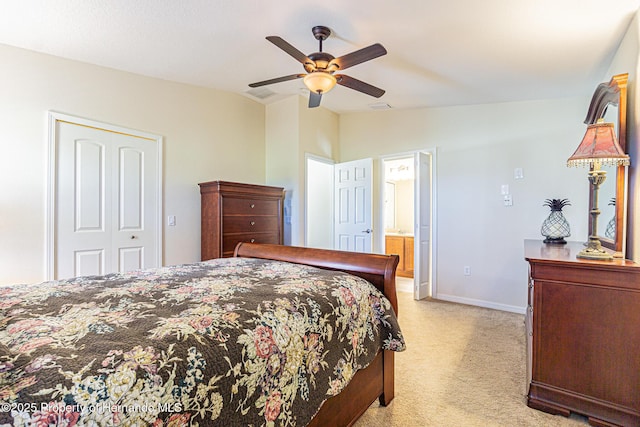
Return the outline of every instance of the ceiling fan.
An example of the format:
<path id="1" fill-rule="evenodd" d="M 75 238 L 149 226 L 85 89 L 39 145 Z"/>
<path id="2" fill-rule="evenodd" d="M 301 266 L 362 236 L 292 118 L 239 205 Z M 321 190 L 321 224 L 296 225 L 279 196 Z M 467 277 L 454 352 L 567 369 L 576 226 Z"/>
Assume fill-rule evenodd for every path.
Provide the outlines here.
<path id="1" fill-rule="evenodd" d="M 322 95 L 328 92 L 337 84 L 369 95 L 378 98 L 384 95 L 385 91 L 362 81 L 346 75 L 333 73 L 387 54 L 386 49 L 378 43 L 336 58 L 332 55 L 322 51 L 322 43 L 331 35 L 331 30 L 324 26 L 316 26 L 312 28 L 313 36 L 319 41 L 319 52 L 306 55 L 280 37 L 276 36 L 269 36 L 265 38 L 303 64 L 306 74 L 294 74 L 249 84 L 250 87 L 257 87 L 302 78 L 306 87 L 310 89 L 309 108 L 319 107 Z"/>

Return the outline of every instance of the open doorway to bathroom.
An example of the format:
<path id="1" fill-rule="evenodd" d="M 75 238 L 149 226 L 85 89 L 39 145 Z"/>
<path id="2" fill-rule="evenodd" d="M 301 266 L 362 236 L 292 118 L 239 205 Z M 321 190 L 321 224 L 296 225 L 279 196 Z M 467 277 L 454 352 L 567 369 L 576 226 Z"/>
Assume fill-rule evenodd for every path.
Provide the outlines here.
<path id="1" fill-rule="evenodd" d="M 434 219 L 433 192 L 433 152 L 416 152 L 402 155 L 389 156 L 382 159 L 381 173 L 383 193 L 381 211 L 381 221 L 384 226 L 382 240 L 385 253 L 400 255 L 400 261 L 397 271 L 397 286 L 399 291 L 413 292 L 415 300 L 434 295 L 435 288 L 433 266 L 433 225 Z"/>

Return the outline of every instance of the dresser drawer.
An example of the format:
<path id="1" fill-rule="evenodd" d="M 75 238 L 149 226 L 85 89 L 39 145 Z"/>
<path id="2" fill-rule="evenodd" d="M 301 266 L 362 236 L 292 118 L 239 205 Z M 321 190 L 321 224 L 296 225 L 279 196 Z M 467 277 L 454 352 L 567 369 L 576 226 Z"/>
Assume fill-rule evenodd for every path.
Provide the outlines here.
<path id="1" fill-rule="evenodd" d="M 223 228 L 225 233 L 254 232 L 279 232 L 279 217 L 273 216 L 235 215 L 237 216 L 229 215 L 225 215 L 223 218 Z"/>
<path id="2" fill-rule="evenodd" d="M 264 243 L 271 244 L 280 244 L 279 232 L 267 233 L 261 233 L 257 232 L 255 233 L 243 233 L 223 234 L 223 256 L 231 256 L 238 242 Z"/>
<path id="3" fill-rule="evenodd" d="M 225 196 L 222 201 L 222 211 L 224 216 L 240 214 L 241 215 L 278 215 L 279 213 L 280 200 L 269 200 L 252 198 L 232 197 Z"/>

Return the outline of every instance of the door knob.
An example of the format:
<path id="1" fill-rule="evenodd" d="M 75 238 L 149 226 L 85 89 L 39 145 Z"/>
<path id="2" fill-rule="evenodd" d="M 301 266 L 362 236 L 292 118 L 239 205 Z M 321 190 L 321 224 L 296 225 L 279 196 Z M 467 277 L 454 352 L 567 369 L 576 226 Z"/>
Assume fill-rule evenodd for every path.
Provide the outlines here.
<path id="1" fill-rule="evenodd" d="M 372 233 L 373 230 L 371 229 L 367 229 L 362 231 L 364 233 L 370 234 L 371 233 Z"/>
<path id="2" fill-rule="evenodd" d="M 132 234 L 131 239 L 137 239 L 138 237 L 134 235 L 133 236 Z"/>

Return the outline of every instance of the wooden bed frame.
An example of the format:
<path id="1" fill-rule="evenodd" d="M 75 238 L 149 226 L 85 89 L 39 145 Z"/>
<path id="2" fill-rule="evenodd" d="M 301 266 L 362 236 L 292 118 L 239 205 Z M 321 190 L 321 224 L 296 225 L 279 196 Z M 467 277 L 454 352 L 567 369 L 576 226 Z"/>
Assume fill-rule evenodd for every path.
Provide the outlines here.
<path id="1" fill-rule="evenodd" d="M 268 244 L 238 243 L 233 256 L 268 259 L 308 265 L 330 270 L 343 271 L 364 278 L 381 290 L 391 303 L 396 315 L 398 314 L 395 280 L 396 270 L 399 260 L 398 255 L 381 255 Z M 383 350 L 379 352 L 371 364 L 364 369 L 358 371 L 346 388 L 339 394 L 325 401 L 308 426 L 351 426 L 369 407 L 378 398 L 381 405 L 386 406 L 394 399 L 394 351 Z"/>

